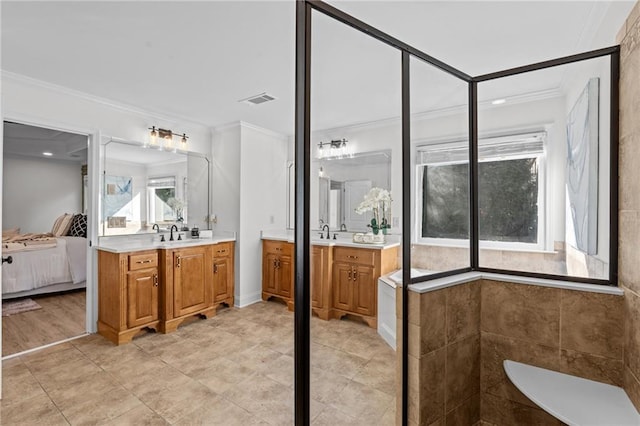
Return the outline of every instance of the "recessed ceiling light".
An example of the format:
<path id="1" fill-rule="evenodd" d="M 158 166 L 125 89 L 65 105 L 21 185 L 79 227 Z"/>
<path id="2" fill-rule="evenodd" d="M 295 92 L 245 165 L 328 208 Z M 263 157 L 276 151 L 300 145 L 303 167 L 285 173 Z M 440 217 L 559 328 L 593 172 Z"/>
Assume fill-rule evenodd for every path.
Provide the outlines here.
<path id="1" fill-rule="evenodd" d="M 42 155 L 47 156 L 53 156 L 53 153 L 51 152 L 43 152 Z"/>
<path id="2" fill-rule="evenodd" d="M 506 99 L 497 99 L 490 102 L 494 105 L 498 105 L 503 104 L 506 102 Z"/>

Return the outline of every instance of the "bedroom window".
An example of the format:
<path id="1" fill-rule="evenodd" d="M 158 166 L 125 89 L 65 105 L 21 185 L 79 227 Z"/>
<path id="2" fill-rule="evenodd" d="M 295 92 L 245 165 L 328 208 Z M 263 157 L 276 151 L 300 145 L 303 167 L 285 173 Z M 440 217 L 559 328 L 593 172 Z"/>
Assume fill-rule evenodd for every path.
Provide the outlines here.
<path id="1" fill-rule="evenodd" d="M 163 177 L 149 178 L 147 182 L 149 206 L 149 223 L 175 222 L 178 218 L 179 212 L 175 210 L 176 190 L 176 180 L 173 175 L 168 177 Z"/>
<path id="2" fill-rule="evenodd" d="M 544 187 L 543 182 L 544 160 L 544 133 L 483 139 L 479 141 L 478 183 L 479 187 L 479 234 L 481 247 L 544 249 Z M 465 142 L 422 146 L 418 148 L 418 157 L 421 163 L 418 167 L 420 206 L 420 234 L 422 242 L 434 244 L 455 245 L 466 244 L 469 238 L 469 184 L 468 149 Z"/>

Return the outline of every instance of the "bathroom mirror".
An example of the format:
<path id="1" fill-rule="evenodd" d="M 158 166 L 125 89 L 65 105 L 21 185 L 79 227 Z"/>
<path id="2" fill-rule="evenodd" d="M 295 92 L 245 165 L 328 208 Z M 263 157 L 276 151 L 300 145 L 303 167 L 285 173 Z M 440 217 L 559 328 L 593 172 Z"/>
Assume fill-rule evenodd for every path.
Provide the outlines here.
<path id="1" fill-rule="evenodd" d="M 362 201 L 371 188 L 376 187 L 391 190 L 391 150 L 382 150 L 354 154 L 340 158 L 327 158 L 315 160 L 312 165 L 311 175 L 318 178 L 313 179 L 311 204 L 312 218 L 312 227 L 321 227 L 327 223 L 332 231 L 366 232 L 371 219 L 371 212 L 356 214 L 355 209 Z M 317 194 L 314 198 L 313 191 Z"/>
<path id="2" fill-rule="evenodd" d="M 100 235 L 126 235 L 156 232 L 153 225 L 157 224 L 163 230 L 173 225 L 193 227 L 197 226 L 202 229 L 208 229 L 209 205 L 209 181 L 210 171 L 209 160 L 204 154 L 178 151 L 174 152 L 149 148 L 130 142 L 111 141 L 104 145 L 104 156 L 101 186 L 101 204 Z"/>

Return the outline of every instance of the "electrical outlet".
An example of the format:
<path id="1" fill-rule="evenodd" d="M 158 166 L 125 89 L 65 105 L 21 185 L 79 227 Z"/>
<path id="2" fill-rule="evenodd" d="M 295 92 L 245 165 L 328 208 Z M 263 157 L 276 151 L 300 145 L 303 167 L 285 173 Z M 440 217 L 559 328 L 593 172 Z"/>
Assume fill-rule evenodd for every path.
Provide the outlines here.
<path id="1" fill-rule="evenodd" d="M 217 224 L 217 215 L 213 214 L 210 217 L 210 223 Z"/>

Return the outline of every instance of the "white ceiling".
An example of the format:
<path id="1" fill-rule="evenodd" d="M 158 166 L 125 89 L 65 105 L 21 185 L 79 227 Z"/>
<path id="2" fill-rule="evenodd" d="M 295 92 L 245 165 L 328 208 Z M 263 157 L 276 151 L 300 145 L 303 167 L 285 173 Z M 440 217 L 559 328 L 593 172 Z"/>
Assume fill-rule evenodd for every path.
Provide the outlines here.
<path id="1" fill-rule="evenodd" d="M 295 1 L 105 2 L 56 2 L 2 1 L 2 69 L 148 110 L 212 126 L 242 120 L 285 134 L 293 134 L 294 114 L 294 29 Z M 469 74 L 477 75 L 614 44 L 616 34 L 634 1 L 531 1 L 437 1 L 330 1 L 334 5 Z M 399 112 L 399 52 L 314 13 L 313 126 L 318 129 L 396 116 Z M 437 77 L 450 83 L 430 85 L 420 109 L 436 108 L 464 88 L 449 77 Z M 278 99 L 258 107 L 236 101 L 265 91 Z M 544 84 L 556 87 L 562 79 L 557 75 Z"/>
<path id="2" fill-rule="evenodd" d="M 46 159 L 70 161 L 82 163 L 86 163 L 87 159 L 88 145 L 88 140 L 86 135 L 82 135 L 55 130 L 9 122 L 5 122 L 3 135 L 4 141 L 3 149 L 5 154 L 35 157 Z M 44 156 L 42 152 L 48 152 L 52 154 L 51 156 Z"/>

